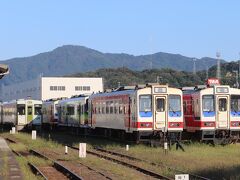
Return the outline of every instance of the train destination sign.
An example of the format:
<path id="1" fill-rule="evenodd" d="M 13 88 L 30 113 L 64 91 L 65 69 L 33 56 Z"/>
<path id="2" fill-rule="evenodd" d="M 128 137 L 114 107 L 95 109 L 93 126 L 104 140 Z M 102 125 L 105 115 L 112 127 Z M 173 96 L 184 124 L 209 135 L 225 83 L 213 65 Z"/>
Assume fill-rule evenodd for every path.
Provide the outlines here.
<path id="1" fill-rule="evenodd" d="M 228 87 L 217 87 L 216 90 L 217 93 L 228 93 L 229 91 Z"/>
<path id="2" fill-rule="evenodd" d="M 167 88 L 165 87 L 155 87 L 154 89 L 154 93 L 166 93 L 167 92 Z"/>

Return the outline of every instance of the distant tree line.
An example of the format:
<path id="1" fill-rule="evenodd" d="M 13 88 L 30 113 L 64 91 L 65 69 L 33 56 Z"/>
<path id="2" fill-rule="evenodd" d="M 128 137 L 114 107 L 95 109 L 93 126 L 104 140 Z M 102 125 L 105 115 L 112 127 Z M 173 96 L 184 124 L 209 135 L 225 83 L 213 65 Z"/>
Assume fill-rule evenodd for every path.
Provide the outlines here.
<path id="1" fill-rule="evenodd" d="M 158 82 L 162 84 L 168 84 L 173 87 L 177 87 L 192 86 L 203 84 L 206 82 L 206 78 L 216 77 L 216 66 L 211 67 L 213 68 L 208 69 L 208 73 L 205 71 L 199 71 L 195 74 L 190 72 L 171 70 L 173 69 L 151 69 L 140 71 L 135 71 L 124 67 L 120 68 L 106 68 L 84 73 L 79 73 L 70 75 L 68 76 L 87 77 L 104 77 L 104 84 L 105 88 L 115 88 L 119 86 L 128 85 L 133 85 L 150 83 L 154 83 Z M 236 82 L 236 75 L 234 71 L 238 69 L 238 63 L 235 62 L 225 63 L 221 65 L 221 78 L 222 76 L 221 83 L 226 85 L 234 86 Z"/>

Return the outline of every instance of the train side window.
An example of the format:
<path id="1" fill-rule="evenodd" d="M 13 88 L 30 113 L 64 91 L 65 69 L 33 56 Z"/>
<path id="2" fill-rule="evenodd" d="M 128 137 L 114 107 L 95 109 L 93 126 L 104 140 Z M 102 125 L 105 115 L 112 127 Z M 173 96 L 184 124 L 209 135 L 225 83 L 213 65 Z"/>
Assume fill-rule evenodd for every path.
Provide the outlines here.
<path id="1" fill-rule="evenodd" d="M 196 113 L 195 112 L 194 110 L 195 106 L 194 100 L 191 100 L 192 104 L 192 114 Z"/>
<path id="2" fill-rule="evenodd" d="M 225 98 L 219 98 L 219 111 L 227 111 L 227 99 Z"/>
<path id="3" fill-rule="evenodd" d="M 114 106 L 113 108 L 114 104 L 112 100 L 110 103 L 110 114 L 113 114 L 113 112 Z"/>
<path id="4" fill-rule="evenodd" d="M 119 114 L 122 114 L 123 113 L 123 109 L 122 104 L 119 104 Z"/>
<path id="5" fill-rule="evenodd" d="M 183 101 L 183 105 L 184 113 L 187 114 L 187 105 L 186 101 Z"/>
<path id="6" fill-rule="evenodd" d="M 82 108 L 80 107 L 82 107 L 80 103 L 77 107 L 77 111 L 78 115 L 81 115 L 82 113 Z"/>
<path id="7" fill-rule="evenodd" d="M 74 109 L 74 107 L 73 106 L 69 106 L 68 105 L 67 110 L 68 115 L 74 115 L 75 114 Z"/>
<path id="8" fill-rule="evenodd" d="M 125 105 L 124 108 L 124 114 L 127 114 L 127 109 Z"/>
<path id="9" fill-rule="evenodd" d="M 165 110 L 165 99 L 161 98 L 157 98 L 156 101 L 156 110 L 159 112 L 164 112 Z"/>
<path id="10" fill-rule="evenodd" d="M 106 105 L 106 114 L 109 114 L 109 102 L 107 102 Z"/>
<path id="11" fill-rule="evenodd" d="M 117 114 L 118 114 L 118 107 L 117 109 L 118 105 L 116 102 L 114 108 L 114 113 Z"/>

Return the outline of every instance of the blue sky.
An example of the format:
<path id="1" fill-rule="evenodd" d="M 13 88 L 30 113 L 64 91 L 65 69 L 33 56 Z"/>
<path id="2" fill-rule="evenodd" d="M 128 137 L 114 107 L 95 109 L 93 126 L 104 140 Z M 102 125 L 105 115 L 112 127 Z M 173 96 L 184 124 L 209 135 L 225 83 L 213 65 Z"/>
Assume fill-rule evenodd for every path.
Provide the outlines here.
<path id="1" fill-rule="evenodd" d="M 154 53 L 155 52 L 166 52 L 185 55 L 191 57 L 215 57 L 216 51 L 221 51 L 221 58 L 228 60 L 234 60 L 239 59 L 240 46 L 240 1 L 236 0 L 164 0 L 84 0 L 13 0 L 11 1 L 0 1 L 0 59 L 3 60 L 15 57 L 21 57 L 34 55 L 42 52 L 49 51 L 59 46 L 70 44 L 86 46 L 103 52 L 122 53 L 127 53 L 137 55 Z"/>

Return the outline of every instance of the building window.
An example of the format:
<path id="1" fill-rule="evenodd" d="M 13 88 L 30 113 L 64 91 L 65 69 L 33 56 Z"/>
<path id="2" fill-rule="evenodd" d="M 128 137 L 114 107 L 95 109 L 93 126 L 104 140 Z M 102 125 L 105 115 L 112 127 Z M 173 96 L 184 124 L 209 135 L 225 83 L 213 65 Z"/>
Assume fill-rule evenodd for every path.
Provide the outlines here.
<path id="1" fill-rule="evenodd" d="M 90 86 L 75 86 L 75 91 L 90 91 L 91 90 Z"/>
<path id="2" fill-rule="evenodd" d="M 65 86 L 50 86 L 50 91 L 65 91 Z"/>
<path id="3" fill-rule="evenodd" d="M 90 91 L 90 86 L 75 86 L 75 91 Z"/>
<path id="4" fill-rule="evenodd" d="M 58 86 L 58 91 L 65 91 L 65 86 Z"/>
<path id="5" fill-rule="evenodd" d="M 75 91 L 82 91 L 82 86 L 75 86 Z"/>

